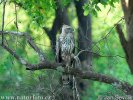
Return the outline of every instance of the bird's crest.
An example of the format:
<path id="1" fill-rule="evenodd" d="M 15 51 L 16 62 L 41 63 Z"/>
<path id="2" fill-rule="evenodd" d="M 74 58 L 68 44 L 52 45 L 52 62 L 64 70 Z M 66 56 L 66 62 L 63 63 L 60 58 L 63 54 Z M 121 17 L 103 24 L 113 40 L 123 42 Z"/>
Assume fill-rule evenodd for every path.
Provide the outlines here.
<path id="1" fill-rule="evenodd" d="M 73 28 L 71 26 L 67 25 L 64 24 L 62 27 L 63 28 Z"/>

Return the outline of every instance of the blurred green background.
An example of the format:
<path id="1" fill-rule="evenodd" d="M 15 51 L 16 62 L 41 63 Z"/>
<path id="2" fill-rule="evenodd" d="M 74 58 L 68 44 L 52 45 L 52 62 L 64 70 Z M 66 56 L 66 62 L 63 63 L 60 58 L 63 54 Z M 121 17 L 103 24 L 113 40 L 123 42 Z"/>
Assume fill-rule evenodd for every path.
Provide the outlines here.
<path id="1" fill-rule="evenodd" d="M 92 41 L 94 42 L 93 46 L 93 51 L 100 54 L 106 56 L 111 55 L 115 57 L 107 57 L 93 56 L 92 61 L 92 69 L 96 72 L 108 75 L 108 76 L 112 76 L 122 81 L 126 81 L 133 85 L 133 77 L 131 74 L 127 64 L 125 58 L 123 58 L 125 55 L 119 40 L 118 35 L 115 30 L 114 25 L 116 23 L 120 20 L 123 15 L 120 3 L 114 3 L 114 7 L 107 5 L 106 6 L 101 4 L 97 5 L 100 7 L 101 11 L 97 11 L 96 10 L 97 14 L 91 14 L 92 20 Z M 24 66 L 17 62 L 18 61 L 0 46 L 0 95 L 32 95 L 30 94 L 39 95 L 50 95 L 49 89 L 53 90 L 58 88 L 58 78 L 61 74 L 60 72 L 56 71 L 49 70 L 27 71 Z M 25 4 L 23 7 L 17 7 L 18 25 L 18 31 L 14 23 L 16 19 L 15 18 L 15 10 L 14 3 L 8 1 L 6 5 L 5 20 L 5 26 L 4 30 L 12 31 L 29 32 L 32 36 L 37 45 L 43 50 L 46 56 L 49 60 L 54 61 L 54 55 L 51 48 L 50 41 L 46 33 L 41 27 L 45 26 L 46 27 L 51 28 L 53 21 L 55 17 L 55 11 L 56 7 L 53 2 L 55 1 L 51 0 L 41 1 L 29 0 L 25 0 L 20 2 Z M 37 54 L 31 49 L 27 43 L 24 38 L 16 36 L 8 35 L 10 36 L 6 36 L 8 46 L 13 49 L 15 49 L 17 53 L 30 62 L 35 63 L 39 62 Z M 90 80 L 88 83 L 91 82 L 90 86 L 87 89 L 82 97 L 83 100 L 96 100 L 99 95 L 116 95 L 114 94 L 124 95 L 123 92 L 117 89 L 111 85 L 103 84 L 105 83 L 95 82 Z M 73 2 L 68 9 L 68 13 L 70 21 L 72 26 L 75 30 L 75 39 L 77 34 L 78 23 L 75 10 Z M 0 22 L 2 22 L 2 9 L 3 5 L 0 3 Z M 121 20 L 122 27 L 125 32 L 125 22 Z M 63 5 L 68 4 L 64 0 Z M 113 30 L 110 32 L 111 28 Z M 102 38 L 106 36 L 103 40 Z M 97 45 L 94 45 L 97 42 Z M 39 7 L 43 7 L 39 9 Z"/>

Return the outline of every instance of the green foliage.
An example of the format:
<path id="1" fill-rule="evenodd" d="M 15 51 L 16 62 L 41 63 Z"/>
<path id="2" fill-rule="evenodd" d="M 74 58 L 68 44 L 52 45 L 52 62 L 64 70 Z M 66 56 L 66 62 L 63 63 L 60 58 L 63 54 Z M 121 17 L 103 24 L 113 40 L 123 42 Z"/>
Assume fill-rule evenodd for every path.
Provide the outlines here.
<path id="1" fill-rule="evenodd" d="M 54 15 L 55 11 L 55 9 L 56 9 L 58 8 L 57 3 L 59 1 L 51 0 L 22 0 L 24 1 L 20 0 L 16 0 L 15 2 L 24 9 L 25 9 L 28 15 L 30 16 L 31 20 L 35 22 L 38 26 L 42 26 L 42 28 L 45 24 L 46 21 L 47 23 L 47 19 Z M 63 7 L 67 6 L 71 1 L 72 3 L 72 0 L 61 0 L 60 3 L 61 6 Z M 13 2 L 14 2 L 14 0 L 10 1 Z"/>
<path id="2" fill-rule="evenodd" d="M 66 5 L 70 4 L 70 2 L 74 1 L 72 0 L 61 0 L 62 7 L 63 6 L 68 6 Z"/>
<path id="3" fill-rule="evenodd" d="M 89 1 L 86 5 L 85 3 L 83 7 L 84 11 L 84 15 L 86 16 L 91 13 L 92 14 L 96 16 L 97 16 L 97 12 L 100 11 L 101 11 L 101 10 L 100 6 L 103 5 L 104 5 L 105 8 L 108 4 L 109 5 L 112 7 L 116 7 L 114 5 L 114 3 L 119 2 L 119 0 L 91 0 L 93 1 Z"/>
<path id="4" fill-rule="evenodd" d="M 45 21 L 48 19 L 46 18 L 50 18 L 50 16 L 54 14 L 54 9 L 55 9 L 57 8 L 55 4 L 55 1 L 53 0 L 22 0 L 24 1 L 20 0 L 16 0 L 16 3 L 22 7 L 22 8 L 26 10 L 28 15 L 32 18 L 31 20 L 36 22 L 36 24 L 40 25 L 38 26 L 43 26 Z"/>
<path id="5" fill-rule="evenodd" d="M 45 96 L 51 94 L 50 89 L 57 90 L 59 89 L 59 78 L 63 69 L 59 67 L 56 71 L 51 70 L 33 71 L 29 71 L 25 70 L 25 66 L 23 66 L 16 61 L 16 59 L 0 47 L 0 91 L 1 89 L 0 95 L 6 95 L 4 96 L 11 95 L 41 95 Z M 124 57 L 125 56 L 115 29 L 113 29 L 109 35 L 108 34 L 111 29 L 114 25 L 123 15 L 120 9 L 121 9 L 119 4 L 114 2 L 118 2 L 118 0 L 99 0 L 93 0 L 83 6 L 84 11 L 84 15 L 92 14 L 92 26 L 93 52 L 98 53 L 105 56 L 114 55 L 119 55 Z M 54 61 L 54 55 L 52 51 L 50 46 L 50 42 L 48 37 L 41 27 L 44 26 L 51 27 L 55 16 L 55 9 L 57 9 L 55 0 L 19 0 L 15 1 L 22 7 L 17 8 L 18 16 L 18 23 L 19 31 L 25 32 L 29 32 L 32 36 L 37 45 L 45 52 L 47 60 Z M 104 74 L 115 77 L 123 81 L 126 81 L 133 85 L 133 77 L 130 73 L 128 66 L 125 59 L 117 56 L 115 57 L 107 57 L 93 56 L 93 70 L 99 73 L 103 73 Z M 20 55 L 25 59 L 34 64 L 39 62 L 38 56 L 34 50 L 30 48 L 25 39 L 11 35 L 6 37 L 8 46 L 13 49 L 16 53 Z M 124 95 L 123 92 L 117 89 L 112 85 L 104 84 L 100 82 L 91 82 L 91 83 L 82 99 L 85 100 L 97 100 L 99 95 L 105 96 L 106 95 L 113 95 L 117 94 L 120 95 Z M 5 30 L 13 31 L 17 29 L 14 24 L 14 20 L 11 20 L 15 18 L 14 9 L 14 4 L 12 3 L 6 6 L 5 26 Z M 74 7 L 71 7 L 68 12 L 69 17 L 73 26 L 78 33 L 78 24 Z M 64 7 L 69 4 L 72 0 L 62 0 L 62 6 Z M 2 17 L 2 13 L 0 10 L 0 17 Z M 97 18 L 93 16 L 96 14 Z M 113 8 L 110 10 L 110 6 Z M 125 32 L 125 27 L 123 27 L 123 28 Z M 75 35 L 77 39 L 77 33 Z M 101 39 L 106 36 L 108 37 Z M 2 5 L 0 7 L 2 10 Z M 120 23 L 124 25 L 123 22 Z M 0 18 L 0 22 L 2 22 L 1 20 Z M 11 1 L 14 2 L 14 0 Z"/>
<path id="6" fill-rule="evenodd" d="M 122 81 L 126 81 L 130 83 L 131 84 L 133 84 L 132 76 L 131 74 L 125 58 L 121 58 L 124 57 L 125 57 L 125 55 L 122 48 L 117 32 L 115 31 L 115 27 L 110 33 L 110 31 L 116 22 L 121 19 L 121 16 L 123 16 L 120 5 L 116 3 L 114 9 L 113 7 L 110 11 L 110 6 L 106 6 L 106 10 L 104 6 L 100 6 L 101 10 L 101 12 L 98 12 L 98 16 L 97 17 L 93 17 L 93 23 L 92 27 L 93 33 L 92 35 L 94 44 L 91 46 L 93 46 L 93 52 L 95 52 L 103 56 L 108 56 L 106 57 L 94 56 L 93 61 L 93 70 L 94 70 L 99 73 L 102 73 L 107 75 L 112 76 Z M 107 96 L 109 95 L 114 96 L 116 95 L 123 96 L 125 95 L 122 91 L 117 89 L 112 85 L 113 86 L 103 84 L 103 83 L 94 82 L 92 86 L 88 90 L 88 94 L 91 94 L 91 100 L 95 100 L 99 97 L 98 96 Z M 125 25 L 125 22 L 123 21 L 119 22 L 123 25 Z M 88 95 L 84 100 L 87 100 Z M 125 27 L 123 27 L 124 32 L 125 31 Z M 115 57 L 109 57 L 110 55 L 111 55 Z M 97 44 L 96 46 L 95 44 L 96 42 Z M 115 56 L 117 55 L 119 55 L 120 56 Z M 91 90 L 92 88 L 93 92 Z M 121 56 L 123 57 L 118 57 Z M 95 94 L 96 96 L 94 96 Z"/>

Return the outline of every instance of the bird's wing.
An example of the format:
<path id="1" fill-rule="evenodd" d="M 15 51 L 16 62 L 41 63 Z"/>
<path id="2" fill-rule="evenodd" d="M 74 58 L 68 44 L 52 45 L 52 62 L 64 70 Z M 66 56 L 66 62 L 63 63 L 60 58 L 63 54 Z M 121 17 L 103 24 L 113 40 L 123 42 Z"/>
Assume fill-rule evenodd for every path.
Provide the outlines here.
<path id="1" fill-rule="evenodd" d="M 71 53 L 75 54 L 75 40 L 73 34 L 71 38 L 72 38 L 73 45 L 74 43 L 73 52 Z"/>
<path id="2" fill-rule="evenodd" d="M 59 37 L 56 41 L 56 62 L 60 63 L 61 61 L 61 46 L 60 43 L 61 45 L 60 41 L 61 42 Z"/>

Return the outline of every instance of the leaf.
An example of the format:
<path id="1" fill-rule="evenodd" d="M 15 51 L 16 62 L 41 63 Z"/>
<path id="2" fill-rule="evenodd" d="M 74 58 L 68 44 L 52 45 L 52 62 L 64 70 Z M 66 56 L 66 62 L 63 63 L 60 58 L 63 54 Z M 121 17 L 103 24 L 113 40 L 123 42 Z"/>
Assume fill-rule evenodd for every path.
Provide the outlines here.
<path id="1" fill-rule="evenodd" d="M 101 4 L 106 5 L 107 5 L 107 1 L 109 0 L 100 0 Z"/>
<path id="2" fill-rule="evenodd" d="M 89 10 L 87 9 L 85 10 L 84 11 L 84 16 L 87 16 L 89 14 Z"/>
<path id="3" fill-rule="evenodd" d="M 92 9 L 92 14 L 96 16 L 97 16 L 97 13 L 95 9 Z"/>
<path id="4" fill-rule="evenodd" d="M 101 11 L 101 10 L 98 5 L 95 5 L 95 7 L 97 11 Z"/>
<path id="5" fill-rule="evenodd" d="M 86 4 L 83 6 L 84 11 L 83 15 L 84 13 L 84 16 L 87 16 L 89 13 L 89 9 L 90 11 L 89 6 L 90 5 Z"/>

